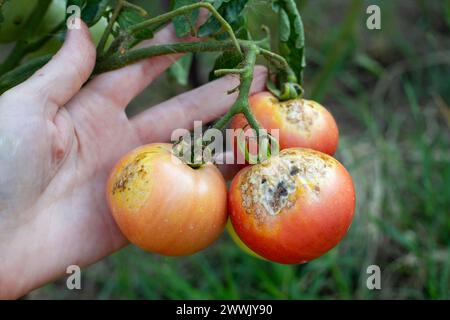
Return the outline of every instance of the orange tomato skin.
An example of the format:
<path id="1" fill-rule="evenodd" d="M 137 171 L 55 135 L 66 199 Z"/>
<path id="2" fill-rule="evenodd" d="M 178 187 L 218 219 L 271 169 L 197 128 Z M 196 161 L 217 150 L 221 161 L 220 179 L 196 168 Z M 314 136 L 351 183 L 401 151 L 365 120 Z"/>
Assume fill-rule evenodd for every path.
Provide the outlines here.
<path id="1" fill-rule="evenodd" d="M 262 127 L 268 130 L 273 129 L 279 129 L 279 138 L 280 150 L 295 147 L 308 148 L 322 152 L 331 155 L 335 153 L 338 145 L 339 135 L 337 124 L 330 112 L 318 103 L 311 100 L 301 99 L 297 99 L 284 102 L 280 102 L 269 92 L 260 92 L 250 97 L 249 101 L 252 112 Z M 248 124 L 246 118 L 241 114 L 234 116 L 230 127 L 234 129 L 243 128 Z M 287 106 L 292 105 L 297 103 L 296 110 L 302 112 L 291 111 Z"/>
<path id="2" fill-rule="evenodd" d="M 217 239 L 223 231 L 227 221 L 226 195 L 226 187 L 224 179 L 218 169 L 213 164 L 207 164 L 197 169 L 193 169 L 171 154 L 171 144 L 150 144 L 135 149 L 121 159 L 116 165 L 111 174 L 107 184 L 107 200 L 113 216 L 120 229 L 127 239 L 144 250 L 169 256 L 178 256 L 192 254 L 205 248 Z"/>
<path id="3" fill-rule="evenodd" d="M 250 177 L 256 178 L 256 173 L 265 166 L 270 168 L 271 164 L 278 159 L 274 157 L 260 164 L 242 169 L 235 177 L 232 182 L 229 193 L 229 208 L 231 221 L 236 232 L 244 243 L 252 250 L 266 259 L 285 264 L 297 264 L 307 262 L 322 255 L 334 247 L 343 238 L 350 226 L 353 217 L 355 206 L 355 191 L 351 177 L 344 167 L 336 160 L 325 154 L 307 149 L 294 148 L 281 151 L 279 157 L 285 157 L 289 152 L 294 157 L 306 159 L 322 159 L 327 165 L 325 179 L 319 178 L 320 173 L 312 171 L 312 176 L 304 176 L 301 170 L 309 170 L 307 160 L 303 169 L 300 165 L 299 181 L 303 181 L 307 184 L 297 186 L 294 192 L 289 196 L 293 196 L 292 207 L 284 207 L 277 215 L 271 215 L 266 212 L 255 214 L 258 202 L 251 203 L 250 209 L 244 207 L 245 191 L 241 188 L 245 184 L 249 185 Z"/>
<path id="4" fill-rule="evenodd" d="M 229 219 L 226 226 L 226 231 L 227 229 L 228 234 L 232 240 L 242 251 L 251 256 L 260 259 L 268 261 L 266 259 L 260 256 L 253 251 L 244 244 L 235 231 L 230 219 Z"/>

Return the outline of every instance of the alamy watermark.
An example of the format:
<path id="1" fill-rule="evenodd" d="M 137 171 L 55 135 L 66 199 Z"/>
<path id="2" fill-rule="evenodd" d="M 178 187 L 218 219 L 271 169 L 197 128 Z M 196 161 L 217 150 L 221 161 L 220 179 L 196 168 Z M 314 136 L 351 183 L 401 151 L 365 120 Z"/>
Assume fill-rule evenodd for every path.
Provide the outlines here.
<path id="1" fill-rule="evenodd" d="M 66 285 L 69 290 L 80 290 L 82 289 L 81 284 L 81 268 L 77 265 L 71 265 L 67 267 L 66 272 L 69 275 L 66 281 Z"/>
<path id="2" fill-rule="evenodd" d="M 366 280 L 366 285 L 369 290 L 381 290 L 381 270 L 379 266 L 377 265 L 371 265 L 367 267 L 366 272 L 368 276 Z"/>
<path id="3" fill-rule="evenodd" d="M 80 19 L 81 17 L 81 8 L 76 5 L 72 5 L 68 7 L 66 12 L 68 16 L 66 23 L 67 27 L 69 30 L 76 29 L 80 29 L 81 27 Z"/>
<path id="4" fill-rule="evenodd" d="M 366 21 L 366 25 L 369 30 L 380 30 L 381 28 L 381 10 L 379 6 L 377 5 L 369 5 L 366 10 L 366 13 L 369 15 Z"/>
<path id="5" fill-rule="evenodd" d="M 171 141 L 174 142 L 173 152 L 175 156 L 187 163 L 202 163 L 213 162 L 217 164 L 243 164 L 247 163 L 254 164 L 279 153 L 279 129 L 260 129 L 257 131 L 251 128 L 239 129 L 230 129 L 222 130 L 211 128 L 203 130 L 202 121 L 195 121 L 193 133 L 186 129 L 177 129 L 172 132 Z M 227 156 L 227 152 L 233 152 L 235 156 L 231 157 Z"/>

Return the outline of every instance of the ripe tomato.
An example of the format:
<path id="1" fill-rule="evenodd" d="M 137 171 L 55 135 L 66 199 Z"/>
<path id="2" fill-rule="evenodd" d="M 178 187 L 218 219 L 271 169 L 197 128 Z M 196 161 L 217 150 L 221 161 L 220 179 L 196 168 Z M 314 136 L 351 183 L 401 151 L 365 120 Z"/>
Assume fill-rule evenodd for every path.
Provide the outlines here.
<path id="1" fill-rule="evenodd" d="M 7 43 L 12 42 L 20 38 L 23 34 L 26 22 L 30 15 L 34 9 L 38 1 L 36 0 L 14 0 L 12 1 L 8 1 L 1 7 L 4 20 L 0 25 L 0 43 Z"/>
<path id="2" fill-rule="evenodd" d="M 111 174 L 107 184 L 107 200 L 114 218 L 120 229 L 128 240 L 145 250 L 169 256 L 176 256 L 192 254 L 206 247 L 218 238 L 224 229 L 227 219 L 226 196 L 226 187 L 224 179 L 218 169 L 213 164 L 207 164 L 197 169 L 193 169 L 171 154 L 172 148 L 170 144 L 150 144 L 135 149 L 122 158 L 116 165 Z"/>
<path id="3" fill-rule="evenodd" d="M 236 232 L 244 243 L 252 250 L 266 259 L 285 264 L 295 264 L 307 262 L 322 255 L 336 245 L 345 235 L 351 223 L 355 207 L 355 192 L 351 177 L 344 167 L 336 160 L 330 156 L 310 149 L 292 148 L 283 150 L 279 154 L 259 164 L 242 169 L 233 180 L 229 193 L 229 206 L 231 221 Z"/>
<path id="4" fill-rule="evenodd" d="M 330 155 L 334 154 L 337 148 L 339 135 L 337 125 L 331 113 L 318 103 L 312 100 L 300 99 L 291 100 L 284 102 L 279 102 L 270 92 L 260 92 L 250 97 L 249 101 L 251 109 L 255 117 L 264 129 L 279 129 L 279 139 L 280 149 L 297 147 L 308 148 L 326 153 Z M 246 119 L 241 113 L 233 118 L 231 125 L 232 129 L 245 128 L 247 124 Z"/>

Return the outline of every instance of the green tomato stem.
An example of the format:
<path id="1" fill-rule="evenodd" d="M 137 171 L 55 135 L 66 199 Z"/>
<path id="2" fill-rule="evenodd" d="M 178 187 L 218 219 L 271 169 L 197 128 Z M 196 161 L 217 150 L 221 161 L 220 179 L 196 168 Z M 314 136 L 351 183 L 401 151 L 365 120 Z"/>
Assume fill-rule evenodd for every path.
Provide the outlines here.
<path id="1" fill-rule="evenodd" d="M 282 82 L 281 87 L 287 83 L 298 84 L 298 80 L 297 77 L 285 58 L 280 55 L 268 50 L 261 48 L 260 51 L 261 55 L 270 63 L 274 65 L 279 71 L 279 81 Z M 284 100 L 282 96 L 277 97 L 282 101 Z M 295 94 L 294 97 L 295 99 Z"/>
<path id="2" fill-rule="evenodd" d="M 266 49 L 260 48 L 260 54 L 270 62 L 276 61 L 278 63 L 277 66 L 278 67 L 284 69 L 288 69 L 290 68 L 288 63 L 285 58 L 280 55 L 275 53 L 271 51 Z"/>
<path id="3" fill-rule="evenodd" d="M 214 124 L 213 128 L 221 130 L 225 127 L 234 115 L 241 113 L 246 117 L 248 122 L 252 128 L 256 130 L 257 135 L 259 134 L 259 130 L 261 127 L 251 111 L 248 99 L 250 92 L 251 84 L 253 80 L 253 72 L 256 61 L 256 57 L 260 52 L 260 48 L 253 44 L 244 47 L 245 52 L 244 67 L 239 70 L 240 79 L 239 94 L 235 102 L 228 112 L 224 115 Z"/>
<path id="4" fill-rule="evenodd" d="M 183 6 L 174 10 L 151 19 L 149 19 L 138 24 L 131 26 L 128 31 L 132 34 L 156 24 L 159 25 L 167 22 L 171 20 L 175 17 L 188 14 L 189 12 L 200 8 L 204 8 L 211 12 L 211 13 L 219 22 L 224 30 L 229 34 L 230 38 L 234 45 L 237 51 L 242 54 L 241 48 L 232 28 L 228 23 L 217 11 L 214 6 L 209 3 L 204 2 L 200 2 L 194 4 Z"/>
<path id="5" fill-rule="evenodd" d="M 103 56 L 104 52 L 104 49 L 108 39 L 109 35 L 110 35 L 114 25 L 124 5 L 125 4 L 123 0 L 117 0 L 117 4 L 105 30 L 97 47 L 97 51 L 99 56 Z"/>
<path id="6" fill-rule="evenodd" d="M 45 56 L 39 57 L 31 60 L 24 64 L 19 66 L 16 68 L 6 73 L 0 77 L 0 95 L 15 86 L 21 83 L 27 79 L 35 72 L 51 60 L 52 55 L 47 55 Z"/>
<path id="7" fill-rule="evenodd" d="M 230 74 L 243 74 L 246 70 L 242 68 L 240 69 L 219 69 L 214 71 L 214 75 L 218 77 L 219 77 Z"/>
<path id="8" fill-rule="evenodd" d="M 126 7 L 133 9 L 139 12 L 143 15 L 147 15 L 147 11 L 143 9 L 143 8 L 139 6 L 124 0 L 122 0 L 123 6 Z"/>
<path id="9" fill-rule="evenodd" d="M 150 47 L 135 49 L 123 54 L 117 53 L 111 56 L 98 60 L 94 72 L 95 74 L 113 70 L 141 60 L 147 58 L 157 56 L 179 53 L 198 52 L 230 51 L 235 49 L 233 41 L 223 41 L 209 40 L 207 41 L 201 41 L 178 43 L 171 44 L 155 45 Z"/>

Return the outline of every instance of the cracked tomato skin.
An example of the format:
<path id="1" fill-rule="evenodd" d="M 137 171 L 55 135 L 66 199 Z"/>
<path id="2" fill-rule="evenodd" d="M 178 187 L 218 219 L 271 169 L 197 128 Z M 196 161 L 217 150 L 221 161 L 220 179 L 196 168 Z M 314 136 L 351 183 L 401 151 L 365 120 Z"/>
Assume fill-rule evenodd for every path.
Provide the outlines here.
<path id="1" fill-rule="evenodd" d="M 329 111 L 317 102 L 311 100 L 301 99 L 297 99 L 281 102 L 269 92 L 260 92 L 250 97 L 249 101 L 251 109 L 255 117 L 262 127 L 268 130 L 273 129 L 279 129 L 279 138 L 280 150 L 295 147 L 308 148 L 322 152 L 330 155 L 334 154 L 338 146 L 339 134 L 337 125 L 333 117 Z M 248 123 L 243 115 L 239 114 L 234 117 L 231 124 L 231 128 L 236 129 L 245 127 Z"/>
<path id="2" fill-rule="evenodd" d="M 197 169 L 193 169 L 171 154 L 172 146 L 168 144 L 150 144 L 138 148 L 125 155 L 114 167 L 107 184 L 107 200 L 113 216 L 121 231 L 128 240 L 146 251 L 171 256 L 179 256 L 192 254 L 205 248 L 215 241 L 223 231 L 227 220 L 226 195 L 226 187 L 224 179 L 218 169 L 213 164 L 206 164 Z"/>
<path id="3" fill-rule="evenodd" d="M 228 198 L 230 216 L 234 229 L 240 238 L 252 251 L 269 260 L 285 264 L 294 264 L 305 263 L 322 255 L 337 245 L 349 229 L 355 209 L 355 192 L 351 176 L 339 162 L 330 156 L 310 149 L 292 148 L 282 150 L 278 156 L 273 156 L 260 164 L 244 168 L 234 178 L 231 185 Z"/>

